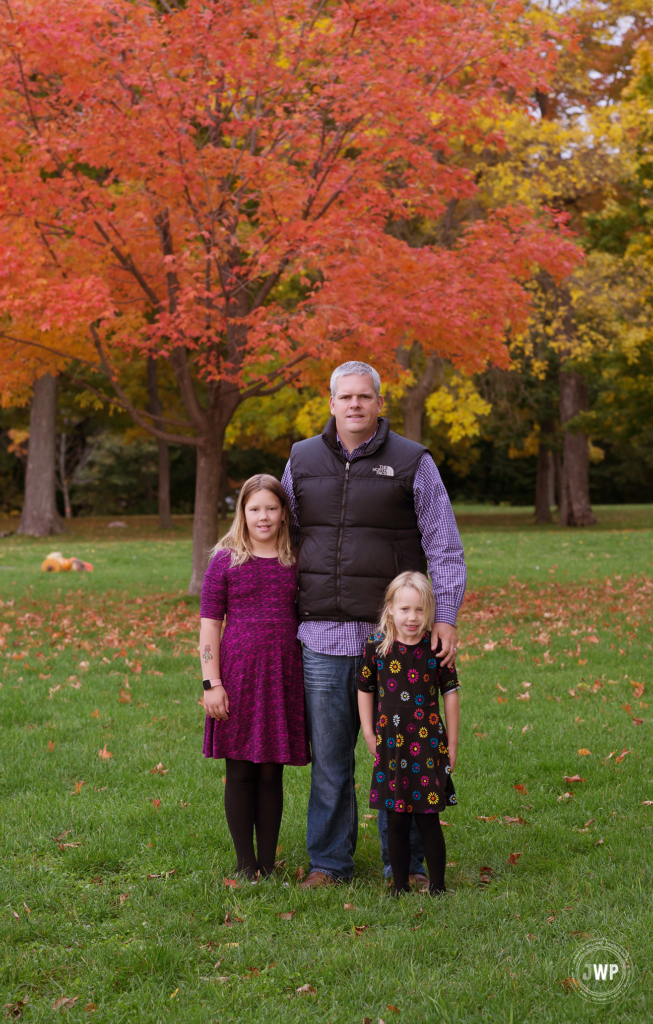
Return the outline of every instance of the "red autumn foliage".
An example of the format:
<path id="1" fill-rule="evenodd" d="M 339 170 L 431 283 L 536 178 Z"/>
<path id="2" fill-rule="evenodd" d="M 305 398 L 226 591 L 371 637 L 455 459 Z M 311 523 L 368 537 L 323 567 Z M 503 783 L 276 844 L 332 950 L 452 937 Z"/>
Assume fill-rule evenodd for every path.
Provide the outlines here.
<path id="1" fill-rule="evenodd" d="M 409 244 L 410 223 L 435 224 L 450 204 L 475 198 L 478 186 L 463 156 L 474 148 L 502 149 L 496 126 L 502 107 L 524 108 L 545 84 L 556 57 L 556 43 L 521 0 L 497 0 L 493 3 L 398 0 L 391 4 L 333 2 L 321 12 L 296 0 L 277 0 L 273 8 L 250 0 L 170 5 L 122 0 L 17 0 L 0 8 L 0 312 L 9 365 L 19 374 L 32 373 L 25 352 L 37 352 L 54 371 L 77 359 L 82 386 L 108 396 L 157 437 L 198 447 L 193 592 L 199 592 L 206 550 L 216 541 L 219 470 L 225 430 L 240 401 L 281 387 L 318 356 L 337 361 L 345 352 L 366 355 L 386 371 L 395 365 L 396 346 L 412 340 L 470 370 L 507 362 L 506 328 L 518 329 L 529 308 L 522 284 L 536 264 L 560 279 L 573 267 L 578 253 L 552 216 L 546 222 L 517 207 L 491 211 L 471 223 L 454 246 Z M 150 355 L 171 364 L 179 400 L 170 417 L 156 419 L 133 405 L 125 366 Z"/>

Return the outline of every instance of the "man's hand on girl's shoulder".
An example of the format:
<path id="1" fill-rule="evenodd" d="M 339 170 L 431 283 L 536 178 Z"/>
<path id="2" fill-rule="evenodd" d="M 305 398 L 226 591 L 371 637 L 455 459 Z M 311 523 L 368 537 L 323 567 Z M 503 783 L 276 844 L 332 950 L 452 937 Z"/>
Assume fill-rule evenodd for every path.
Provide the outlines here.
<path id="1" fill-rule="evenodd" d="M 437 648 L 440 641 L 442 650 L 440 651 L 441 663 L 442 667 L 449 667 L 454 664 L 457 650 L 457 641 L 456 628 L 448 623 L 435 623 L 431 632 L 431 647 L 434 652 Z"/>

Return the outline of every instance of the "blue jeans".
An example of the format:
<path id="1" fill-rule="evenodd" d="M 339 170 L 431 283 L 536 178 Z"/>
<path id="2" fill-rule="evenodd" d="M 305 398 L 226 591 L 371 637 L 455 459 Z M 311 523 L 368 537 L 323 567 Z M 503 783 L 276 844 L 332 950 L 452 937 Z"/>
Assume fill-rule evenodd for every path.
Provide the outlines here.
<path id="1" fill-rule="evenodd" d="M 304 684 L 309 737 L 311 745 L 311 790 L 308 804 L 306 845 L 309 856 L 309 871 L 322 871 L 335 879 L 352 879 L 358 827 L 358 817 L 355 787 L 355 748 L 360 725 L 356 681 L 359 657 L 328 655 L 315 652 L 303 645 Z"/>
<path id="2" fill-rule="evenodd" d="M 353 875 L 358 826 L 358 815 L 355 785 L 355 749 L 360 726 L 356 678 L 361 657 L 320 654 L 303 645 L 304 684 L 312 761 L 311 770 L 311 790 L 308 804 L 306 845 L 309 856 L 309 871 L 322 871 L 335 879 L 350 880 Z M 387 847 L 387 815 L 381 810 L 378 822 L 385 876 L 391 875 Z M 411 843 L 413 851 L 410 873 L 423 872 L 423 867 L 415 855 L 423 857 L 419 834 L 413 821 L 411 832 Z M 414 831 L 419 838 L 419 851 L 414 842 Z"/>
<path id="3" fill-rule="evenodd" d="M 425 874 L 424 863 L 424 851 L 420 832 L 413 817 L 410 831 L 411 857 L 409 874 Z M 377 826 L 381 845 L 381 853 L 384 867 L 383 872 L 386 879 L 392 877 L 392 870 L 388 850 L 388 835 L 387 812 L 383 807 L 378 810 Z"/>

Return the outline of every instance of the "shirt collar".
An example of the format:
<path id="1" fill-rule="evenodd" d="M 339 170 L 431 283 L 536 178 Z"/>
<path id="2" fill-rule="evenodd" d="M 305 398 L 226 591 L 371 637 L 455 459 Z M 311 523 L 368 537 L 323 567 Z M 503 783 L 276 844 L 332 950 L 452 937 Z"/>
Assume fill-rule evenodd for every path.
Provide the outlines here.
<path id="1" fill-rule="evenodd" d="M 350 453 L 346 448 L 337 433 L 336 434 L 337 442 L 344 454 L 348 456 L 350 460 L 357 454 L 362 452 L 366 447 L 374 438 L 378 432 L 379 427 L 377 422 L 377 427 L 373 434 L 364 442 L 359 445 Z"/>

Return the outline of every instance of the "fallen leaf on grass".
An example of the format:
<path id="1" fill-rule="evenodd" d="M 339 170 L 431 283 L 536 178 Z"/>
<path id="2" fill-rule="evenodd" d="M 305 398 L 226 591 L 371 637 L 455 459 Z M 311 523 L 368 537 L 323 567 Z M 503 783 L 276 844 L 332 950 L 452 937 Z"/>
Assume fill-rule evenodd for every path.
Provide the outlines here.
<path id="1" fill-rule="evenodd" d="M 640 699 L 643 695 L 645 687 L 644 683 L 636 682 L 632 680 L 630 682 L 634 688 L 633 693 L 633 697 L 636 699 Z"/>
<path id="2" fill-rule="evenodd" d="M 591 755 L 591 751 L 589 749 L 585 748 L 580 748 L 578 751 L 578 756 L 586 756 Z"/>
<path id="3" fill-rule="evenodd" d="M 97 1005 L 91 1002 L 90 1002 L 86 1004 L 84 1008 L 87 1013 L 92 1013 L 97 1009 Z"/>
<path id="4" fill-rule="evenodd" d="M 533 726 L 528 724 L 523 727 L 521 731 L 522 735 L 524 735 L 528 730 L 532 730 Z"/>
<path id="5" fill-rule="evenodd" d="M 523 795 L 528 795 L 528 791 L 525 785 L 523 784 L 515 784 L 513 788 L 518 792 Z"/>
<path id="6" fill-rule="evenodd" d="M 5 1016 L 17 1020 L 21 1018 L 23 1010 L 29 1001 L 29 996 L 27 996 L 23 999 L 19 999 L 11 1003 L 6 1003 L 3 1008 L 5 1012 Z"/>
<path id="7" fill-rule="evenodd" d="M 53 698 L 54 693 L 60 690 L 61 688 L 61 684 L 56 685 L 58 686 L 51 687 L 49 688 L 49 692 L 48 699 L 52 700 Z"/>
<path id="8" fill-rule="evenodd" d="M 604 842 L 603 838 L 601 838 L 594 844 L 595 846 L 602 845 Z"/>
<path id="9" fill-rule="evenodd" d="M 119 895 L 118 899 L 120 905 L 124 904 L 130 897 L 130 893 L 124 893 Z"/>
<path id="10" fill-rule="evenodd" d="M 16 911 L 12 911 L 12 913 L 13 917 L 17 920 L 20 920 L 20 916 Z"/>
<path id="11" fill-rule="evenodd" d="M 572 935 L 570 936 L 576 937 L 580 937 L 588 940 L 589 936 L 585 931 L 574 931 L 568 934 Z"/>
<path id="12" fill-rule="evenodd" d="M 238 881 L 225 878 L 224 877 L 223 882 L 226 887 L 236 888 L 240 888 Z"/>
<path id="13" fill-rule="evenodd" d="M 564 781 L 567 783 L 574 783 L 587 781 L 577 774 L 573 776 L 564 775 Z"/>
<path id="14" fill-rule="evenodd" d="M 487 738 L 487 733 L 483 733 L 475 732 L 474 735 L 478 738 Z"/>
<path id="15" fill-rule="evenodd" d="M 161 800 L 157 798 L 153 798 L 152 800 L 152 804 L 155 811 L 158 812 L 161 804 Z"/>
<path id="16" fill-rule="evenodd" d="M 181 798 L 180 800 L 180 805 L 182 809 L 188 808 L 189 804 L 188 802 L 184 802 Z"/>
<path id="17" fill-rule="evenodd" d="M 170 770 L 168 769 L 164 769 L 163 765 L 160 761 L 154 768 L 150 770 L 150 773 L 154 773 L 164 775 Z"/>
<path id="18" fill-rule="evenodd" d="M 298 880 L 300 880 L 304 878 L 305 872 L 303 866 L 300 865 L 296 870 L 295 873 L 294 877 Z"/>
<path id="19" fill-rule="evenodd" d="M 621 705 L 622 709 L 626 711 L 629 715 L 632 715 L 632 709 L 629 703 L 628 703 Z"/>
<path id="20" fill-rule="evenodd" d="M 527 823 L 522 819 L 520 815 L 513 817 L 505 815 L 504 819 L 507 824 L 513 824 L 526 825 Z"/>
<path id="21" fill-rule="evenodd" d="M 653 805 L 653 800 L 644 800 L 646 801 L 642 801 L 642 805 L 649 806 Z"/>
<path id="22" fill-rule="evenodd" d="M 62 850 L 69 848 L 78 848 L 83 844 L 79 841 L 77 842 L 72 842 L 62 843 L 60 842 L 57 844 L 59 849 Z"/>
<path id="23" fill-rule="evenodd" d="M 105 742 L 104 748 L 98 751 L 98 754 L 101 760 L 109 760 L 113 758 L 113 753 L 109 752 Z"/>
<path id="24" fill-rule="evenodd" d="M 626 755 L 633 752 L 632 750 L 628 750 L 624 747 L 621 754 L 615 758 L 615 763 L 616 763 L 622 762 Z"/>
<path id="25" fill-rule="evenodd" d="M 558 803 L 568 799 L 573 798 L 573 792 L 565 792 L 564 794 L 560 795 L 556 798 Z"/>
<path id="26" fill-rule="evenodd" d="M 440 819 L 440 825 L 445 827 L 450 825 L 451 824 L 447 821 Z"/>
<path id="27" fill-rule="evenodd" d="M 592 692 L 596 693 L 597 692 L 602 688 L 603 688 L 603 684 L 601 683 L 599 679 L 596 679 L 592 687 Z"/>
<path id="28" fill-rule="evenodd" d="M 391 1011 L 391 1012 L 398 1013 L 400 1012 L 399 1008 L 391 1004 L 387 1004 L 387 1009 Z"/>
<path id="29" fill-rule="evenodd" d="M 570 991 L 578 989 L 578 982 L 572 976 L 564 979 L 559 983 L 568 991 Z"/>
<path id="30" fill-rule="evenodd" d="M 71 828 L 67 828 L 69 829 L 64 830 L 61 834 L 55 837 L 54 836 L 56 842 L 62 841 L 69 833 L 70 835 Z"/>
<path id="31" fill-rule="evenodd" d="M 523 854 L 520 852 L 516 852 L 514 853 L 510 853 L 509 858 L 506 862 L 512 865 L 516 864 L 519 858 Z"/>
<path id="32" fill-rule="evenodd" d="M 375 820 L 377 819 L 377 815 L 373 814 L 363 814 L 364 818 L 370 820 Z"/>
<path id="33" fill-rule="evenodd" d="M 638 717 L 634 717 L 633 716 L 632 721 L 634 725 L 640 725 L 644 723 L 644 719 Z"/>
<path id="34" fill-rule="evenodd" d="M 25 902 L 23 900 L 23 906 L 25 910 L 28 915 L 31 913 L 31 910 Z"/>
<path id="35" fill-rule="evenodd" d="M 547 923 L 551 924 L 552 923 L 554 922 L 556 915 L 553 915 L 547 918 Z"/>
<path id="36" fill-rule="evenodd" d="M 69 997 L 61 996 L 53 1002 L 52 1007 L 55 1010 L 70 1009 L 77 1002 L 80 997 L 78 996 L 70 998 Z"/>
<path id="37" fill-rule="evenodd" d="M 573 688 L 568 691 L 571 696 L 575 698 L 576 698 L 580 695 L 578 694 L 577 694 Z"/>
<path id="38" fill-rule="evenodd" d="M 505 693 L 506 691 L 507 693 L 507 688 L 503 686 L 499 683 L 497 683 L 496 686 L 496 688 Z"/>
<path id="39" fill-rule="evenodd" d="M 293 910 L 288 912 L 278 912 L 274 915 L 278 918 L 284 920 L 291 920 L 297 912 Z"/>
<path id="40" fill-rule="evenodd" d="M 509 698 L 507 698 L 501 697 L 500 694 L 497 698 L 497 701 L 500 703 L 504 703 L 508 702 Z"/>
<path id="41" fill-rule="evenodd" d="M 477 819 L 482 821 L 489 822 L 496 820 L 498 816 L 496 815 L 485 816 L 481 816 L 477 815 Z"/>
<path id="42" fill-rule="evenodd" d="M 99 716 L 99 709 L 95 709 L 94 712 L 91 713 L 91 717 L 98 718 Z"/>
<path id="43" fill-rule="evenodd" d="M 55 745 L 52 740 L 49 740 L 48 745 L 48 751 L 51 752 L 55 749 Z"/>
<path id="44" fill-rule="evenodd" d="M 274 866 L 276 870 L 281 871 L 285 870 L 286 864 L 286 859 L 280 859 L 275 861 L 274 862 Z"/>
<path id="45" fill-rule="evenodd" d="M 348 911 L 356 911 L 357 907 L 352 903 L 345 903 L 344 905 L 344 909 Z"/>
<path id="46" fill-rule="evenodd" d="M 516 695 L 516 699 L 519 700 L 525 701 L 530 700 L 530 694 L 531 693 L 527 692 L 525 693 Z"/>
<path id="47" fill-rule="evenodd" d="M 124 689 L 121 689 L 119 695 L 118 699 L 120 703 L 130 703 L 132 699 L 131 694 Z"/>
<path id="48" fill-rule="evenodd" d="M 526 935 L 526 939 L 530 941 L 537 939 L 537 935 L 530 933 Z"/>
<path id="49" fill-rule="evenodd" d="M 370 926 L 368 925 L 359 925 L 354 927 L 354 932 L 358 937 L 362 937 L 366 930 L 368 930 Z"/>
<path id="50" fill-rule="evenodd" d="M 296 989 L 296 995 L 304 995 L 308 994 L 312 995 L 316 995 L 316 990 L 312 985 L 306 984 L 301 986 Z"/>
<path id="51" fill-rule="evenodd" d="M 74 783 L 74 792 L 70 795 L 79 795 L 83 786 L 84 784 L 85 786 L 85 782 L 83 779 L 82 781 Z"/>
<path id="52" fill-rule="evenodd" d="M 94 786 L 94 791 L 98 792 L 105 791 L 107 788 L 107 786 L 99 787 Z"/>
<path id="53" fill-rule="evenodd" d="M 480 883 L 484 884 L 488 884 L 491 882 L 493 873 L 494 873 L 492 868 L 488 866 L 484 866 L 479 868 L 479 879 Z"/>
<path id="54" fill-rule="evenodd" d="M 232 922 L 230 911 L 226 911 L 225 918 L 224 922 L 225 926 L 231 928 L 234 923 L 243 923 L 243 919 L 239 917 L 234 917 Z"/>

